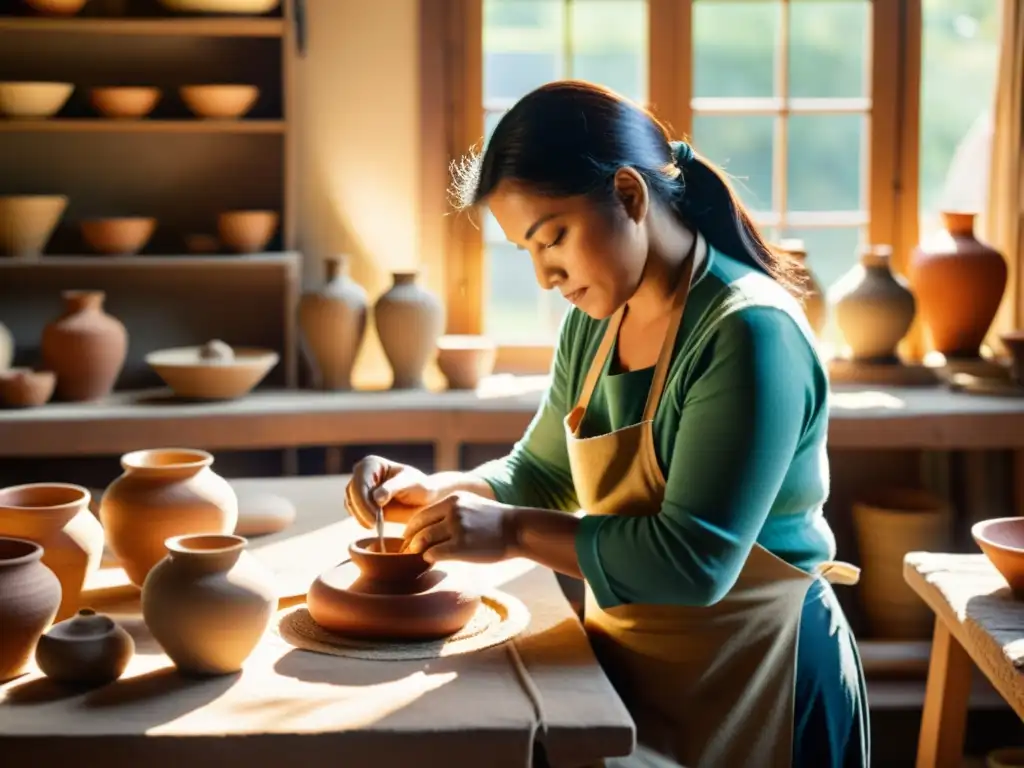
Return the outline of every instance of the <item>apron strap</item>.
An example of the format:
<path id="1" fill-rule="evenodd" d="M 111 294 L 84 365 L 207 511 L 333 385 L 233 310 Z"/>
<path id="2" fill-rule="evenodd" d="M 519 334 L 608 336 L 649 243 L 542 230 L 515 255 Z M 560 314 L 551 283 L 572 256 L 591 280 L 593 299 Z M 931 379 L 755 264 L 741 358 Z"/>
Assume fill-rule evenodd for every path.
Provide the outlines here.
<path id="1" fill-rule="evenodd" d="M 606 361 L 617 336 L 625 311 L 625 306 L 618 309 L 611 317 L 600 345 L 591 364 L 580 395 L 576 407 L 584 410 L 588 407 L 597 382 L 604 369 Z"/>

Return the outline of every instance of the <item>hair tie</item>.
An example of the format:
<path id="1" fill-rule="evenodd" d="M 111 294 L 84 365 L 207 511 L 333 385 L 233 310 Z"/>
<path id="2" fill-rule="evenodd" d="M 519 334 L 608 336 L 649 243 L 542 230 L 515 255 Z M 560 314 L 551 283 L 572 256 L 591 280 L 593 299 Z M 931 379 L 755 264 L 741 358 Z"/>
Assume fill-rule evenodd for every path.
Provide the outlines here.
<path id="1" fill-rule="evenodd" d="M 688 142 L 682 141 L 672 141 L 670 145 L 674 161 L 677 166 L 682 169 L 689 165 L 694 159 L 694 153 L 693 149 Z"/>

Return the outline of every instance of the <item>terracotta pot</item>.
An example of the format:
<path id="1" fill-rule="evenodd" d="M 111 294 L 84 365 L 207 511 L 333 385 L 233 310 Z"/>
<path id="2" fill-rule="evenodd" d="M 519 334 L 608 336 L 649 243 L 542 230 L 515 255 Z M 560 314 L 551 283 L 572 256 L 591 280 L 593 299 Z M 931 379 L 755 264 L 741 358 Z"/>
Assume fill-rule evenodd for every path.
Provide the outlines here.
<path id="1" fill-rule="evenodd" d="M 779 244 L 779 248 L 790 255 L 800 263 L 806 272 L 806 279 L 800 300 L 811 327 L 815 335 L 819 337 L 827 321 L 827 307 L 821 286 L 807 263 L 807 254 L 803 239 L 783 239 Z"/>
<path id="2" fill-rule="evenodd" d="M 994 566 L 1006 580 L 1011 590 L 1018 599 L 1024 598 L 1024 517 L 1008 517 L 983 520 L 973 525 L 971 529 L 972 537 L 982 551 Z"/>
<path id="3" fill-rule="evenodd" d="M 62 109 L 70 97 L 74 89 L 74 85 L 70 83 L 52 82 L 0 82 L 0 113 L 10 118 L 21 119 L 44 119 L 52 117 Z"/>
<path id="4" fill-rule="evenodd" d="M 50 371 L 36 371 L 26 368 L 16 368 L 0 372 L 0 405 L 14 408 L 35 407 L 42 406 L 51 400 L 56 384 L 56 375 Z"/>
<path id="5" fill-rule="evenodd" d="M 417 284 L 418 272 L 397 272 L 392 275 L 394 285 L 377 300 L 374 310 L 375 325 L 386 356 L 393 370 L 393 389 L 415 389 L 424 387 L 423 376 L 426 366 L 436 351 L 436 345 L 444 327 L 444 312 L 441 302 L 432 294 Z"/>
<path id="6" fill-rule="evenodd" d="M 979 357 L 981 345 L 995 316 L 1004 293 L 1008 274 L 1006 262 L 999 252 L 975 238 L 973 230 L 975 217 L 973 213 L 945 212 L 941 215 L 946 229 L 926 239 L 912 253 L 909 274 L 919 304 L 921 316 L 933 348 L 948 358 Z"/>
<path id="7" fill-rule="evenodd" d="M 1024 386 L 1024 329 L 1001 334 L 999 338 L 1011 356 L 1010 375 L 1013 381 L 1020 385 Z"/>
<path id="8" fill-rule="evenodd" d="M 140 252 L 150 240 L 157 226 L 156 219 L 148 217 L 117 217 L 87 220 L 80 223 L 83 239 L 94 252 L 105 255 L 134 255 Z"/>
<path id="9" fill-rule="evenodd" d="M 2 322 L 0 322 L 0 372 L 9 369 L 13 361 L 15 348 L 14 339 L 12 334 Z"/>
<path id="10" fill-rule="evenodd" d="M 197 535 L 170 538 L 166 543 L 168 555 L 149 574 L 142 590 L 142 610 L 147 626 L 166 653 L 183 673 L 195 675 L 220 675 L 238 672 L 266 631 L 277 607 L 277 595 L 271 571 L 244 550 L 247 543 L 244 538 L 232 535 Z"/>
<path id="11" fill-rule="evenodd" d="M 438 341 L 438 366 L 448 382 L 448 389 L 475 390 L 482 379 L 492 373 L 496 358 L 496 344 L 486 337 L 470 335 L 444 335 Z"/>
<path id="12" fill-rule="evenodd" d="M 399 553 L 403 541 L 398 538 L 385 538 L 385 552 L 379 550 L 377 537 L 371 537 L 354 542 L 349 549 L 351 560 L 323 574 L 315 580 L 307 595 L 307 607 L 312 618 L 326 630 L 353 637 L 411 640 L 436 639 L 454 634 L 467 624 L 480 605 L 480 597 L 466 585 L 461 585 L 441 568 L 432 568 L 419 554 Z"/>
<path id="13" fill-rule="evenodd" d="M 61 599 L 61 586 L 57 577 L 42 562 L 43 548 L 34 542 L 16 538 L 0 537 L 0 626 L 3 630 L 0 634 L 0 681 L 6 681 L 25 672 L 39 638 L 56 616 Z"/>
<path id="14" fill-rule="evenodd" d="M 347 276 L 345 256 L 326 259 L 326 282 L 318 291 L 307 293 L 300 299 L 299 320 L 304 339 L 312 356 L 322 390 L 351 390 L 351 373 L 365 335 L 368 311 L 368 301 L 366 291 Z"/>
<path id="15" fill-rule="evenodd" d="M 97 112 L 106 117 L 114 119 L 139 119 L 151 113 L 159 101 L 162 95 L 160 89 L 152 87 L 97 87 L 90 90 L 90 103 Z"/>
<path id="16" fill-rule="evenodd" d="M 166 349 L 148 354 L 145 359 L 147 363 L 173 391 L 177 397 L 205 400 L 226 400 L 239 398 L 248 394 L 263 380 L 279 361 L 279 354 L 273 350 L 254 348 L 232 348 L 222 342 L 214 341 L 202 346 Z M 211 347 L 219 343 L 226 351 L 227 357 L 206 356 Z"/>
<path id="17" fill-rule="evenodd" d="M 134 640 L 128 632 L 108 617 L 87 608 L 79 611 L 76 616 L 54 626 L 39 639 L 35 654 L 36 663 L 44 675 L 58 682 L 79 685 L 104 685 L 120 678 L 134 654 L 135 648 Z"/>
<path id="18" fill-rule="evenodd" d="M 873 636 L 880 638 L 907 639 L 930 639 L 934 625 L 934 614 L 903 580 L 903 563 L 905 555 L 911 551 L 949 551 L 952 538 L 952 512 L 944 501 L 925 491 L 906 489 L 885 489 L 853 504 L 853 513 L 862 569 L 859 591 L 861 600 Z"/>
<path id="19" fill-rule="evenodd" d="M 837 323 L 849 352 L 849 359 L 861 361 L 890 361 L 896 358 L 897 345 L 910 329 L 915 313 L 915 300 L 905 280 L 890 269 L 891 249 L 887 246 L 875 246 L 862 251 L 859 264 L 838 281 L 830 298 L 834 307 Z"/>
<path id="20" fill-rule="evenodd" d="M 18 195 L 16 196 L 0 196 L 0 251 L 15 258 L 36 258 L 42 254 L 68 204 L 68 198 L 60 195 Z"/>
<path id="21" fill-rule="evenodd" d="M 218 85 L 193 85 L 180 87 L 179 93 L 184 103 L 197 117 L 211 119 L 236 119 L 242 117 L 252 109 L 258 99 L 260 91 L 257 87 L 249 85 Z"/>
<path id="22" fill-rule="evenodd" d="M 76 485 L 57 483 L 39 483 L 7 487 L 0 491 L 0 535 L 33 541 L 44 548 L 42 561 L 60 580 L 62 597 L 57 615 L 58 621 L 71 616 L 78 610 L 80 594 L 88 578 L 99 569 L 103 550 L 103 528 L 89 510 L 90 493 L 84 488 Z"/>
<path id="23" fill-rule="evenodd" d="M 126 360 L 128 341 L 127 331 L 121 322 L 104 311 L 105 294 L 101 291 L 75 291 L 62 292 L 65 308 L 61 316 L 46 326 L 43 331 L 41 349 L 43 367 L 57 374 L 56 396 L 66 401 L 88 401 L 100 399 L 110 394 Z"/>
<path id="24" fill-rule="evenodd" d="M 234 530 L 238 518 L 237 498 L 229 483 L 211 470 L 213 456 L 205 451 L 169 448 L 137 451 L 123 455 L 120 461 L 125 472 L 105 490 L 100 507 L 100 517 L 106 533 L 107 544 L 121 563 L 131 581 L 141 587 L 148 573 L 166 554 L 164 543 L 170 537 L 193 534 L 227 534 Z"/>
<path id="25" fill-rule="evenodd" d="M 279 216 L 276 212 L 254 210 L 252 211 L 229 211 L 220 214 L 218 218 L 218 233 L 220 240 L 228 250 L 242 254 L 262 252 L 267 246 L 278 227 Z"/>
<path id="26" fill-rule="evenodd" d="M 84 7 L 88 0 L 24 0 L 27 6 L 40 13 L 49 15 L 60 16 L 72 16 L 78 14 Z"/>

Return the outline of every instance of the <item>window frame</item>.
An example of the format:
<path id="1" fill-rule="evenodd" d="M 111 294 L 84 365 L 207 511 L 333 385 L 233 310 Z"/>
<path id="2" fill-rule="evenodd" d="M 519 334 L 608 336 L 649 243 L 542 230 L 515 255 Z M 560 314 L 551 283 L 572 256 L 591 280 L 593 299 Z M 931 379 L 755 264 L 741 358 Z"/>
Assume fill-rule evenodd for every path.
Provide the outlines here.
<path id="1" fill-rule="evenodd" d="M 484 132 L 483 65 L 483 0 L 419 0 L 421 39 L 421 232 L 425 260 L 443 266 L 448 333 L 479 334 L 483 330 L 486 290 L 486 264 L 482 231 L 468 214 L 453 211 L 447 197 L 450 163 L 481 142 Z M 869 45 L 870 118 L 868 123 L 865 203 L 870 241 L 893 245 L 893 269 L 904 273 L 910 252 L 918 237 L 918 195 L 919 101 L 921 68 L 922 0 L 866 0 L 872 3 Z M 692 69 L 693 3 L 698 0 L 648 0 L 648 102 L 677 135 L 690 136 L 693 122 Z M 548 372 L 554 345 L 499 345 L 496 371 L 525 374 Z M 923 352 L 922 335 L 916 325 L 904 342 L 908 356 L 919 357 Z M 787 3 L 793 0 L 764 0 Z"/>

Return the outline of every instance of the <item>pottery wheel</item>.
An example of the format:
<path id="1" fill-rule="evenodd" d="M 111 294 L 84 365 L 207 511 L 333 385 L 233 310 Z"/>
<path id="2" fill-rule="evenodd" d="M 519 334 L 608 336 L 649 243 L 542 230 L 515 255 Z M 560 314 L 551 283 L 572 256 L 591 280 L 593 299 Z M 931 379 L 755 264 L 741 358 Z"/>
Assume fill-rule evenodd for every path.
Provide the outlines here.
<path id="1" fill-rule="evenodd" d="M 404 641 L 368 640 L 345 637 L 325 630 L 314 621 L 304 605 L 299 606 L 280 612 L 274 626 L 277 634 L 286 642 L 298 648 L 330 655 L 370 660 L 397 661 L 431 659 L 474 652 L 506 642 L 521 632 L 529 622 L 529 611 L 522 602 L 508 594 L 494 590 L 482 595 L 481 604 L 473 618 L 459 631 L 446 639 L 418 642 Z"/>

